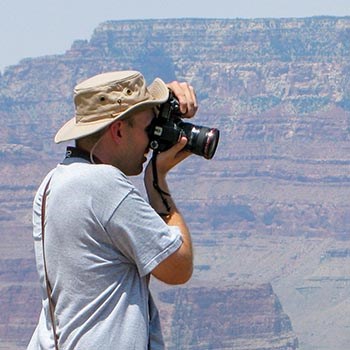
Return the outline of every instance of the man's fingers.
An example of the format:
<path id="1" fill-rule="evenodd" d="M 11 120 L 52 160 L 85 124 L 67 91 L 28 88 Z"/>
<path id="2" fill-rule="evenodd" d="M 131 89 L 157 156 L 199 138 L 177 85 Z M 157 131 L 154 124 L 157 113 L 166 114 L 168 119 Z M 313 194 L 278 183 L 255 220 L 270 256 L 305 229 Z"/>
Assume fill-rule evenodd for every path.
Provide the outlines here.
<path id="1" fill-rule="evenodd" d="M 198 108 L 196 96 L 194 88 L 186 82 L 174 81 L 167 86 L 171 89 L 178 100 L 180 105 L 180 110 L 184 117 L 190 118 L 194 116 Z"/>
<path id="2" fill-rule="evenodd" d="M 164 157 L 168 157 L 168 155 L 170 159 L 171 157 L 175 158 L 178 153 L 186 146 L 187 142 L 187 138 L 183 136 L 178 142 L 169 149 L 166 151 L 162 153 L 164 153 Z"/>
<path id="3" fill-rule="evenodd" d="M 182 137 L 179 142 L 166 151 L 159 153 L 157 161 L 157 167 L 160 172 L 166 173 L 171 169 L 190 155 L 191 155 L 191 152 L 184 150 L 185 145 L 186 147 L 187 141 L 186 137 Z"/>

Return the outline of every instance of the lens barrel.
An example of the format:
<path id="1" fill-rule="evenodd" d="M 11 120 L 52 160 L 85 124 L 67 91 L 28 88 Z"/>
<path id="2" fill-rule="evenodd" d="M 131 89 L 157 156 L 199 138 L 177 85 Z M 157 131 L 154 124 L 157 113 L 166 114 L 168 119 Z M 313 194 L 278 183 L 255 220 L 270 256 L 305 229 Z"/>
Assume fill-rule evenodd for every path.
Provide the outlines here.
<path id="1" fill-rule="evenodd" d="M 177 125 L 183 129 L 184 133 L 188 140 L 188 144 L 184 147 L 196 155 L 202 156 L 207 159 L 211 159 L 214 155 L 219 141 L 219 136 L 220 134 L 218 129 L 195 125 L 190 123 L 182 122 Z"/>

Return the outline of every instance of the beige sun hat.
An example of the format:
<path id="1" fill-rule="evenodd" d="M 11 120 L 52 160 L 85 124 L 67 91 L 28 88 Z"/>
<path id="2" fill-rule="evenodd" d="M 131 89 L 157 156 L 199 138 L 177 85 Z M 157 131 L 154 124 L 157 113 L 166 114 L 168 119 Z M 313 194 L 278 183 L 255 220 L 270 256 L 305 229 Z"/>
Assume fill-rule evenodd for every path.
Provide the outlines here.
<path id="1" fill-rule="evenodd" d="M 166 85 L 161 79 L 157 78 L 147 87 L 146 82 L 142 74 L 136 71 L 117 71 L 100 74 L 92 77 L 78 84 L 74 89 L 75 116 L 63 125 L 56 135 L 55 140 L 56 143 L 77 139 L 94 133 L 102 129 L 112 123 L 116 120 L 127 116 L 131 113 L 143 108 L 151 108 L 164 102 L 168 99 L 169 91 Z"/>

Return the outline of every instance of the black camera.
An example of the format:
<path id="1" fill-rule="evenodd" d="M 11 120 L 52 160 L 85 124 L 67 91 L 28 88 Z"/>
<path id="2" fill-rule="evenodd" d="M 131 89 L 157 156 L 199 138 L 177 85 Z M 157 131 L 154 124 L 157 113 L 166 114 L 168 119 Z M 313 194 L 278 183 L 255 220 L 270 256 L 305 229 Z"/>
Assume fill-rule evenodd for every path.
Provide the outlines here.
<path id="1" fill-rule="evenodd" d="M 184 148 L 195 154 L 202 156 L 207 159 L 211 159 L 214 155 L 219 141 L 219 129 L 200 126 L 185 122 L 181 118 L 182 114 L 181 114 L 178 101 L 170 90 L 169 98 L 166 102 L 160 105 L 158 117 L 154 118 L 147 131 L 150 141 L 149 145 L 151 149 L 160 152 L 162 152 L 170 148 L 179 141 L 182 136 L 186 137 L 188 141 Z"/>

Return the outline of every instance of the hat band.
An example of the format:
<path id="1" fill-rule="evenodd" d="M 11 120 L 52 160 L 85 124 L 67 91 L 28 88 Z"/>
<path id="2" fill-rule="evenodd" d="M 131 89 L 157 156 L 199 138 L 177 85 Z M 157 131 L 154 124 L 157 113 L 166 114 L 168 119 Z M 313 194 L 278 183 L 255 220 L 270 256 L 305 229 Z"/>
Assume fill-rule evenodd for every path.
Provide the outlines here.
<path id="1" fill-rule="evenodd" d="M 102 123 L 101 122 L 111 119 L 113 119 L 115 116 L 112 114 L 103 114 L 105 115 L 97 114 L 99 115 L 81 116 L 76 115 L 76 120 L 75 124 L 77 125 L 82 124 L 93 124 L 98 122 Z"/>

